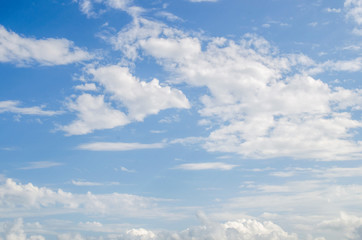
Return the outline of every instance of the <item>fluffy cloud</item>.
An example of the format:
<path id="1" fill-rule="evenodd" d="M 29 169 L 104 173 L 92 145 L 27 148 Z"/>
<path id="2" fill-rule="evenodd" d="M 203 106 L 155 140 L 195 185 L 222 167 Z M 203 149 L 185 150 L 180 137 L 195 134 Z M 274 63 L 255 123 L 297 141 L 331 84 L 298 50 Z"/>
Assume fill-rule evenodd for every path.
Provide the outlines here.
<path id="1" fill-rule="evenodd" d="M 122 231 L 121 233 L 105 235 L 100 237 L 99 239 L 114 240 L 156 240 L 190 240 L 195 239 L 206 240 L 229 240 L 233 239 L 254 240 L 296 240 L 299 238 L 294 234 L 290 234 L 286 232 L 279 226 L 269 221 L 262 222 L 252 219 L 239 219 L 241 220 L 230 221 L 223 223 L 214 223 L 209 221 L 204 223 L 204 225 L 190 228 L 180 232 L 168 232 L 160 231 L 156 232 L 142 228 L 134 228 Z M 37 235 L 31 236 L 27 238 L 21 218 L 11 226 L 11 230 L 6 232 L 6 240 L 41 240 L 45 239 L 42 235 Z M 57 236 L 59 240 L 76 240 L 95 239 L 86 237 L 78 233 L 62 233 Z M 98 223 L 93 227 L 100 228 L 104 227 Z"/>
<path id="2" fill-rule="evenodd" d="M 97 82 L 102 85 L 107 93 L 111 94 L 111 99 L 119 102 L 128 109 L 128 118 L 132 120 L 141 121 L 148 115 L 152 114 L 156 114 L 161 110 L 172 108 L 190 108 L 190 105 L 185 95 L 179 90 L 166 86 L 161 86 L 157 79 L 153 79 L 152 81 L 148 82 L 141 81 L 135 77 L 130 73 L 128 68 L 116 66 L 108 66 L 95 69 L 91 69 L 88 71 L 93 77 L 92 81 Z"/>
<path id="3" fill-rule="evenodd" d="M 175 82 L 184 82 L 195 87 L 207 87 L 210 93 L 199 98 L 204 106 L 198 113 L 214 124 L 214 129 L 203 145 L 206 150 L 238 153 L 244 157 L 259 158 L 279 157 L 308 158 L 324 160 L 360 159 L 362 150 L 362 143 L 354 139 L 353 130 L 361 127 L 362 123 L 352 117 L 350 110 L 357 111 L 361 109 L 362 90 L 347 90 L 341 87 L 333 88 L 326 83 L 307 74 L 318 66 L 324 70 L 343 71 L 358 71 L 362 66 L 359 58 L 352 61 L 328 62 L 320 66 L 304 55 L 280 55 L 265 39 L 252 35 L 246 35 L 238 42 L 222 38 L 202 39 L 169 27 L 160 23 L 138 18 L 115 37 L 109 40 L 130 59 L 135 59 L 141 53 L 152 56 L 167 70 L 173 75 Z M 202 51 L 200 45 L 206 46 Z"/>
<path id="4" fill-rule="evenodd" d="M 110 97 L 105 99 L 104 95 L 94 96 L 88 93 L 84 93 L 68 103 L 68 108 L 77 113 L 77 119 L 69 125 L 60 127 L 60 129 L 64 131 L 69 135 L 77 135 L 90 133 L 98 129 L 109 129 L 125 125 L 133 121 L 143 121 L 146 116 L 159 113 L 159 111 L 171 108 L 189 109 L 190 105 L 185 95 L 179 90 L 163 84 L 161 84 L 156 78 L 149 82 L 141 81 L 130 73 L 128 68 L 114 65 L 95 68 L 88 68 L 87 73 L 91 76 L 88 81 L 96 82 L 102 87 L 102 91 Z M 125 113 L 115 108 L 125 110 Z M 115 107 L 110 106 L 115 104 Z"/>
<path id="5" fill-rule="evenodd" d="M 23 221 L 22 219 L 18 219 L 12 224 L 7 224 L 7 226 L 5 230 L 5 240 L 45 240 L 45 238 L 43 236 L 39 235 L 32 235 L 28 238 L 24 230 L 24 226 Z"/>
<path id="6" fill-rule="evenodd" d="M 38 39 L 23 37 L 13 32 L 7 30 L 2 26 L 0 24 L 0 62 L 9 62 L 21 66 L 37 63 L 41 65 L 45 65 L 49 66 L 54 65 L 62 65 L 92 59 L 91 55 L 78 47 L 74 46 L 74 43 L 66 39 L 58 39 L 52 38 L 42 39 Z"/>
<path id="7" fill-rule="evenodd" d="M 26 107 L 19 107 L 20 103 L 19 101 L 13 101 L 10 100 L 6 101 L 0 101 L 0 113 L 8 112 L 23 115 L 32 115 L 47 116 L 51 116 L 62 113 L 59 111 L 57 111 L 43 110 L 44 106 Z"/>
<path id="8" fill-rule="evenodd" d="M 95 96 L 88 94 L 83 94 L 78 96 L 76 100 L 68 102 L 68 108 L 72 111 L 76 111 L 78 119 L 74 121 L 69 125 L 63 126 L 59 128 L 64 131 L 69 135 L 78 135 L 90 133 L 95 130 L 102 129 L 109 129 L 128 124 L 130 122 L 126 115 L 122 112 L 112 108 L 109 103 L 105 103 L 103 95 Z"/>
<path id="9" fill-rule="evenodd" d="M 359 25 L 361 25 L 362 23 L 362 1 L 360 0 L 345 0 L 344 5 L 345 8 L 347 12 L 347 18 L 351 18 L 353 20 Z"/>
<path id="10" fill-rule="evenodd" d="M 134 195 L 117 193 L 107 194 L 93 194 L 89 192 L 85 194 L 73 194 L 59 189 L 55 191 L 45 187 L 37 187 L 30 183 L 25 185 L 16 183 L 11 179 L 7 179 L 5 183 L 0 186 L 0 214 L 4 216 L 13 217 L 22 217 L 29 214 L 34 215 L 63 214 L 70 213 L 93 214 L 101 215 L 116 216 L 123 218 L 152 218 L 159 217 L 174 218 L 173 214 L 169 214 L 159 207 L 158 203 L 165 200 Z"/>

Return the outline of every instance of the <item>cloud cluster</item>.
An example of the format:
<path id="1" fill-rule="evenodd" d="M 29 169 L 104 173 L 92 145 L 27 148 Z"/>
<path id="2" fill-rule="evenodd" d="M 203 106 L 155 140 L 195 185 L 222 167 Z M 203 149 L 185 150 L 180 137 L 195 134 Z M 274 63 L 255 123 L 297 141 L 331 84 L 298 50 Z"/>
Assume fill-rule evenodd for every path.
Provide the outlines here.
<path id="1" fill-rule="evenodd" d="M 92 55 L 78 47 L 74 46 L 74 43 L 66 39 L 57 39 L 53 38 L 41 39 L 29 38 L 21 36 L 14 32 L 6 30 L 1 24 L 0 27 L 0 62 L 6 62 L 13 63 L 19 66 L 30 65 L 35 63 L 46 66 L 59 65 L 63 65 L 83 61 L 93 59 Z"/>
<path id="2" fill-rule="evenodd" d="M 329 160 L 360 159 L 362 148 L 361 142 L 354 140 L 353 130 L 361 127 L 362 123 L 352 117 L 351 111 L 361 111 L 362 91 L 345 89 L 341 87 L 333 87 L 309 74 L 317 71 L 357 71 L 361 68 L 360 59 L 346 61 L 317 64 L 306 56 L 293 54 L 282 55 L 264 39 L 253 35 L 247 34 L 238 42 L 222 38 L 201 38 L 144 18 L 137 18 L 123 30 L 108 40 L 129 59 L 135 59 L 141 54 L 151 56 L 174 77 L 174 82 L 183 82 L 194 87 L 207 87 L 210 93 L 200 97 L 203 107 L 199 112 L 206 122 L 213 123 L 213 130 L 203 145 L 206 150 L 238 153 L 246 157 L 253 158 L 287 157 Z"/>
<path id="3" fill-rule="evenodd" d="M 98 129 L 109 129 L 128 124 L 135 121 L 143 121 L 146 116 L 159 113 L 159 111 L 166 109 L 173 108 L 188 109 L 190 105 L 187 98 L 181 91 L 162 84 L 156 79 L 149 82 L 141 81 L 130 73 L 129 68 L 114 65 L 90 68 L 86 71 L 91 77 L 87 80 L 99 84 L 104 92 L 109 98 L 105 99 L 105 95 L 92 95 L 88 93 L 84 93 L 78 96 L 75 100 L 68 103 L 68 108 L 77 113 L 77 119 L 69 125 L 62 126 L 61 129 L 71 135 L 86 134 Z M 117 109 L 125 109 L 126 113 Z"/>
<path id="4" fill-rule="evenodd" d="M 109 234 L 95 239 L 120 240 L 190 240 L 194 239 L 207 240 L 235 240 L 239 239 L 248 240 L 296 240 L 299 238 L 294 234 L 290 234 L 286 232 L 279 226 L 269 221 L 262 222 L 252 219 L 239 219 L 241 220 L 229 221 L 222 224 L 218 223 L 208 222 L 201 226 L 193 227 L 180 232 L 151 231 L 143 228 L 134 228 L 115 234 Z M 46 238 L 40 235 L 33 235 L 28 238 L 21 219 L 18 219 L 5 234 L 6 240 L 42 240 Z M 62 233 L 57 236 L 59 240 L 78 240 L 93 239 L 78 233 Z M 99 222 L 96 227 L 103 227 Z"/>

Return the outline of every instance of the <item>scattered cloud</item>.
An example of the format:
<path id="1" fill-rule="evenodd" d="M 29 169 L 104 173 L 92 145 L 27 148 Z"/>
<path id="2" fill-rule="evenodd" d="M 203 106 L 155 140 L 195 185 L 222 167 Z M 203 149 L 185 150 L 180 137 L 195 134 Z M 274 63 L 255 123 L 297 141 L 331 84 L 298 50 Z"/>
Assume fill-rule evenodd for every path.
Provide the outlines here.
<path id="1" fill-rule="evenodd" d="M 326 8 L 326 11 L 330 13 L 340 13 L 341 11 L 341 9 L 339 8 Z"/>
<path id="2" fill-rule="evenodd" d="M 134 143 L 114 142 L 95 142 L 93 143 L 89 143 L 80 145 L 76 148 L 83 150 L 98 151 L 129 151 L 133 150 L 150 149 L 156 149 L 163 148 L 165 147 L 165 143 L 156 143 L 150 144 Z"/>
<path id="3" fill-rule="evenodd" d="M 182 164 L 175 167 L 175 169 L 190 170 L 231 170 L 236 167 L 238 167 L 238 165 L 226 164 L 227 163 L 217 162 L 208 162 L 206 163 L 194 163 Z"/>
<path id="4" fill-rule="evenodd" d="M 14 32 L 6 30 L 4 26 L 0 25 L 0 62 L 7 62 L 16 64 L 18 66 L 23 66 L 30 65 L 35 63 L 46 66 L 59 65 L 63 65 L 93 59 L 92 55 L 78 47 L 74 46 L 74 43 L 64 38 L 58 39 L 53 38 L 41 39 L 29 38 L 21 36 Z"/>
<path id="5" fill-rule="evenodd" d="M 30 162 L 29 161 L 28 166 L 20 168 L 20 169 L 24 170 L 28 170 L 39 169 L 55 167 L 63 165 L 63 163 L 47 161 L 39 161 L 37 162 Z"/>
<path id="6" fill-rule="evenodd" d="M 9 101 L 0 101 L 0 113 L 4 113 L 6 112 L 23 115 L 30 115 L 47 116 L 51 116 L 63 113 L 64 112 L 58 111 L 42 110 L 45 106 L 25 107 L 18 107 L 21 103 L 18 101 L 7 100 Z"/>

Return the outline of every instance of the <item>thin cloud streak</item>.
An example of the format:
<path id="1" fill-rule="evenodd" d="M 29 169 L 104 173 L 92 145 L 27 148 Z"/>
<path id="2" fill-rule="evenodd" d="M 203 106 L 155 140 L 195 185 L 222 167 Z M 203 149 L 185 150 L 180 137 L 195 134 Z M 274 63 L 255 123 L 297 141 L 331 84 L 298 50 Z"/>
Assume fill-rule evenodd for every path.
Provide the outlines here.
<path id="1" fill-rule="evenodd" d="M 182 164 L 175 167 L 174 169 L 191 170 L 195 171 L 200 170 L 231 170 L 234 168 L 238 167 L 238 165 L 226 164 L 227 163 L 217 162 L 207 162 L 205 163 L 194 163 Z"/>
<path id="2" fill-rule="evenodd" d="M 156 143 L 150 144 L 134 143 L 114 142 L 95 142 L 93 143 L 83 144 L 78 146 L 77 149 L 83 150 L 96 151 L 128 151 L 132 150 L 151 149 L 158 149 L 163 148 L 167 145 L 164 143 Z"/>

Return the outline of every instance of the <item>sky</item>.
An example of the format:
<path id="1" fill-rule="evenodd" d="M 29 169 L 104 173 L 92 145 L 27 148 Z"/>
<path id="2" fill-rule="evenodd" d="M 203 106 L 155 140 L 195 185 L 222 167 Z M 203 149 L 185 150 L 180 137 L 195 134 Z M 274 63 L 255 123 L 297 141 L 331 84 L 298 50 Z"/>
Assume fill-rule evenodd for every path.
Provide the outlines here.
<path id="1" fill-rule="evenodd" d="M 0 8 L 0 240 L 245 240 L 362 240 L 362 91 L 361 87 L 362 55 L 362 0 L 297 0 L 148 0 L 1 0 Z"/>

